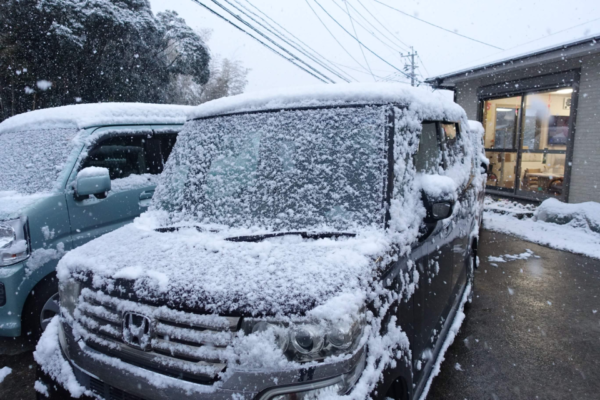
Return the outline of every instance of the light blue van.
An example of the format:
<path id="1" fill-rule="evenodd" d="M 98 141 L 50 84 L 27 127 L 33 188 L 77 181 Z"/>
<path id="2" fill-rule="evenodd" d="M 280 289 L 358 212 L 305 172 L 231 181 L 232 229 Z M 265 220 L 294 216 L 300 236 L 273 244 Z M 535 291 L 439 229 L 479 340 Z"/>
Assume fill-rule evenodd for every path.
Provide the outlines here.
<path id="1" fill-rule="evenodd" d="M 55 270 L 58 260 L 71 249 L 128 223 L 147 209 L 154 191 L 156 179 L 161 172 L 185 120 L 189 107 L 132 103 L 107 103 L 69 106 L 34 111 L 9 118 L 0 124 L 0 336 L 17 336 L 24 334 L 35 340 L 59 309 Z"/>

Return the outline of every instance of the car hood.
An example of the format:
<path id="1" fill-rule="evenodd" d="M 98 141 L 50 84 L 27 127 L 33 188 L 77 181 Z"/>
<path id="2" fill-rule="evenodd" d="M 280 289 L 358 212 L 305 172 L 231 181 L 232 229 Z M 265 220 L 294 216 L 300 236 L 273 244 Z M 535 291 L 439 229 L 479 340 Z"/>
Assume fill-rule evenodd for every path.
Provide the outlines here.
<path id="1" fill-rule="evenodd" d="M 360 294 L 366 291 L 376 272 L 375 259 L 386 252 L 389 245 L 383 232 L 372 231 L 359 234 L 355 237 L 307 239 L 294 235 L 271 238 L 256 242 L 238 242 L 226 240 L 231 237 L 240 236 L 239 231 L 200 232 L 195 228 L 184 228 L 169 232 L 159 232 L 135 222 L 92 241 L 68 253 L 59 263 L 58 271 L 60 280 L 73 276 L 89 280 L 94 287 L 115 292 L 126 288 L 126 297 L 179 308 L 202 310 L 212 313 L 252 315 L 288 315 L 301 314 L 344 293 Z"/>
<path id="2" fill-rule="evenodd" d="M 50 194 L 43 193 L 29 194 L 23 194 L 13 191 L 0 191 L 0 221 L 5 220 L 18 218 L 26 213 L 26 210 L 41 200 L 49 196 Z"/>

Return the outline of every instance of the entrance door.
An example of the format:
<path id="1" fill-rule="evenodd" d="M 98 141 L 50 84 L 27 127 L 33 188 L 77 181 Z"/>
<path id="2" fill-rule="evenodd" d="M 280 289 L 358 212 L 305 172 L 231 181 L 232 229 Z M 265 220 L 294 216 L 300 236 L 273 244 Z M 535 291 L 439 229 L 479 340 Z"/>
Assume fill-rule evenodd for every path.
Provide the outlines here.
<path id="1" fill-rule="evenodd" d="M 486 155 L 490 162 L 487 180 L 487 189 L 515 194 L 524 197 L 541 200 L 550 197 L 556 197 L 564 200 L 566 193 L 566 174 L 568 170 L 567 149 L 572 143 L 573 117 L 571 107 L 573 87 L 527 93 L 517 96 L 486 100 L 483 105 L 483 123 L 485 131 L 484 139 Z"/>
<path id="2" fill-rule="evenodd" d="M 522 97 L 520 96 L 486 101 L 484 107 L 484 112 L 483 123 L 485 130 L 485 140 L 486 157 L 490 160 L 490 164 L 487 182 L 488 189 L 489 188 L 501 191 L 514 192 L 516 186 L 517 174 L 517 153 L 518 129 L 520 117 Z"/>

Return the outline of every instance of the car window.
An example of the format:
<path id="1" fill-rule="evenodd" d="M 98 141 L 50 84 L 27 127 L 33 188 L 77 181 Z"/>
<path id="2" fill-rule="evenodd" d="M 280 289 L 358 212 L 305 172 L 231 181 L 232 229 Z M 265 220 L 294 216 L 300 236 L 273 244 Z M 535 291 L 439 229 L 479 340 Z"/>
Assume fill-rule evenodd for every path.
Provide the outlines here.
<path id="1" fill-rule="evenodd" d="M 161 173 L 176 140 L 176 134 L 161 134 L 157 135 L 134 135 L 110 137 L 103 140 L 90 150 L 80 169 L 91 166 L 108 168 L 111 180 L 120 179 L 133 175 L 151 174 L 156 175 Z"/>
<path id="2" fill-rule="evenodd" d="M 118 136 L 105 139 L 89 151 L 87 157 L 83 163 L 81 169 L 88 167 L 103 167 L 108 169 L 111 180 L 124 178 L 134 174 L 140 175 L 146 173 L 147 169 L 146 164 L 146 155 L 144 149 L 144 137 L 138 136 Z"/>
<path id="3" fill-rule="evenodd" d="M 419 148 L 414 159 L 416 171 L 422 173 L 434 174 L 438 173 L 442 163 L 442 156 L 439 136 L 438 132 L 438 124 L 434 122 L 423 122 L 421 136 L 419 143 Z"/>
<path id="4" fill-rule="evenodd" d="M 440 123 L 444 138 L 447 165 L 449 166 L 462 161 L 464 157 L 463 151 L 460 140 L 459 125 L 456 123 Z"/>

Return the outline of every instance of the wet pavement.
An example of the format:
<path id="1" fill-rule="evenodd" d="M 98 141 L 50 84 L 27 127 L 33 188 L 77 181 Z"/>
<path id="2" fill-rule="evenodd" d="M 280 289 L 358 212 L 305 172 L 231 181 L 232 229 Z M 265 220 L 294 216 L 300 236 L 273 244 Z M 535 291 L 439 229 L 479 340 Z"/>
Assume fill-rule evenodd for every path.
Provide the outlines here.
<path id="1" fill-rule="evenodd" d="M 475 276 L 475 297 L 462 328 L 454 343 L 448 350 L 439 376 L 434 380 L 427 400 L 454 399 L 545 399 L 600 399 L 600 260 L 554 250 L 498 233 L 484 231 L 480 254 L 481 265 Z M 541 258 L 532 256 L 525 260 L 514 260 L 492 266 L 487 256 L 515 255 L 524 253 L 528 249 Z"/>
<path id="2" fill-rule="evenodd" d="M 428 400 L 452 399 L 495 400 L 504 399 L 600 399 L 600 261 L 569 253 L 554 250 L 498 233 L 483 231 L 480 254 L 481 266 L 476 272 L 475 285 L 475 297 L 462 328 L 453 345 L 449 348 L 439 376 L 434 379 Z M 14 370 L 0 385 L 0 399 L 35 399 L 33 388 L 35 368 L 30 346 L 22 339 L 0 339 L 0 367 L 9 366 Z M 491 263 L 487 256 L 520 255 L 528 249 L 534 253 L 529 258 Z"/>

